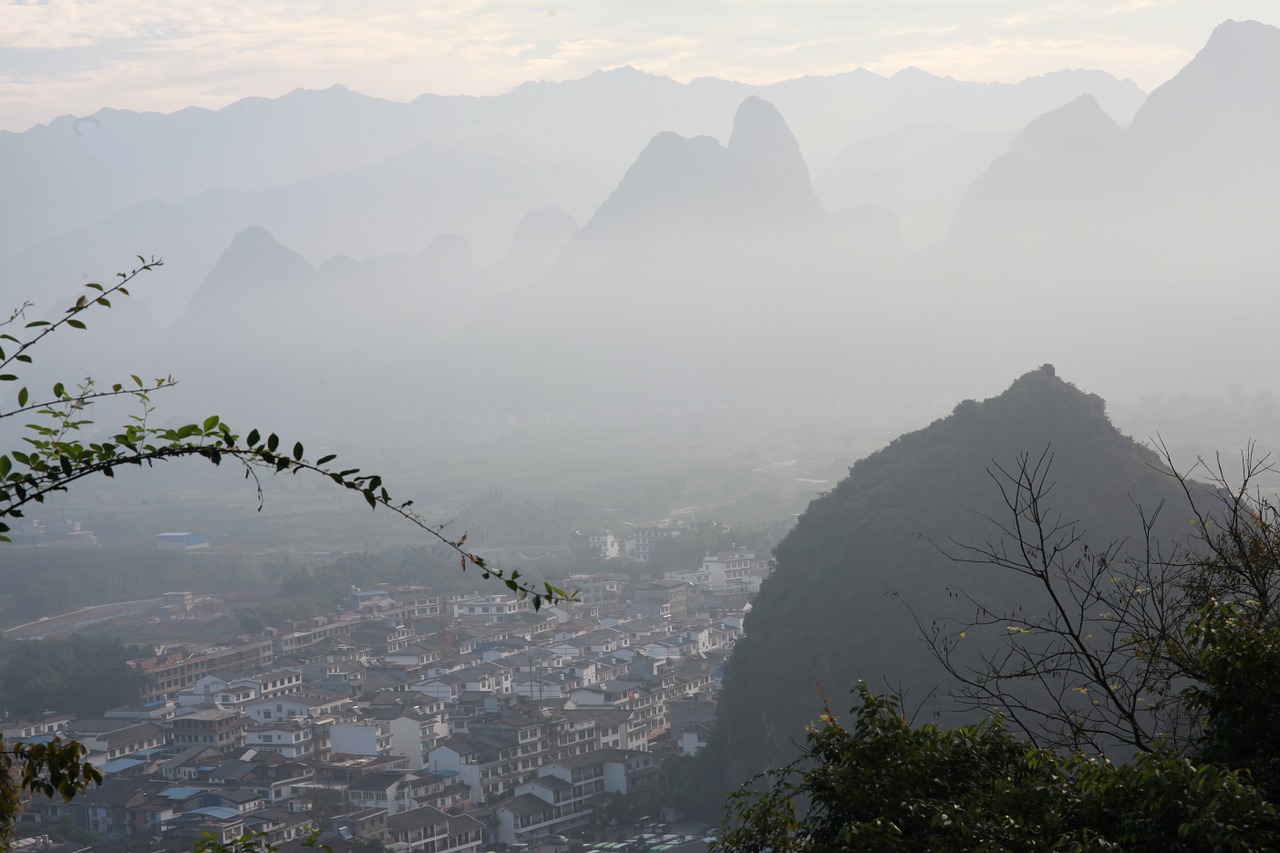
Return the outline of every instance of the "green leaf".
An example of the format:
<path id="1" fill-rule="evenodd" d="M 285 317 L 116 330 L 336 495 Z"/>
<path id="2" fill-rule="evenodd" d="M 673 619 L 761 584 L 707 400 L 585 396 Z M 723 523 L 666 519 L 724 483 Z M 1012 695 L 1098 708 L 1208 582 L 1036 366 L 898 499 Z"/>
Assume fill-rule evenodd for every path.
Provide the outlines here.
<path id="1" fill-rule="evenodd" d="M 73 328 L 84 330 L 86 327 L 84 323 L 76 319 L 72 318 L 72 319 L 67 320 L 67 325 Z"/>
<path id="2" fill-rule="evenodd" d="M 267 448 L 270 452 L 274 453 L 277 449 L 279 445 L 279 437 L 273 433 L 267 437 Z"/>
<path id="3" fill-rule="evenodd" d="M 12 374 L 0 374 L 0 381 L 15 381 L 18 377 Z"/>
<path id="4" fill-rule="evenodd" d="M 5 479 L 12 469 L 12 463 L 8 455 L 0 455 L 0 479 Z"/>
<path id="5" fill-rule="evenodd" d="M 304 452 L 303 446 L 300 442 L 296 442 L 293 449 L 293 456 L 295 460 L 299 461 L 303 458 Z"/>
<path id="6" fill-rule="evenodd" d="M 220 420 L 219 416 L 213 415 L 204 420 L 203 425 L 203 431 L 208 432 L 216 428 Z"/>
<path id="7" fill-rule="evenodd" d="M 246 438 L 246 444 L 251 447 L 256 445 L 259 442 L 260 436 L 258 429 L 252 429 Z"/>
<path id="8" fill-rule="evenodd" d="M 20 407 L 26 405 L 28 398 L 28 389 L 24 387 L 18 392 L 18 404 Z"/>
<path id="9" fill-rule="evenodd" d="M 330 462 L 336 458 L 336 454 L 330 454 L 320 458 L 316 463 L 317 466 L 322 466 Z"/>

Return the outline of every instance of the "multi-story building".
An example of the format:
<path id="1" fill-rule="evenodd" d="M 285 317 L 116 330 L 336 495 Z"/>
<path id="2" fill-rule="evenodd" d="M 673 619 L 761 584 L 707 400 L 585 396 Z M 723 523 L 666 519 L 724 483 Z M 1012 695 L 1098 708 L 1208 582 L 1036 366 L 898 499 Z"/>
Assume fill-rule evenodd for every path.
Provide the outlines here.
<path id="1" fill-rule="evenodd" d="M 647 562 L 652 558 L 654 550 L 661 541 L 680 535 L 680 529 L 669 523 L 665 523 L 636 527 L 633 531 L 632 558 L 637 562 Z"/>
<path id="2" fill-rule="evenodd" d="M 710 584 L 715 592 L 727 592 L 727 590 L 749 588 L 754 592 L 760 588 L 760 580 L 768 577 L 773 568 L 773 561 L 757 559 L 754 551 L 728 551 L 704 556 L 702 571 L 710 576 Z"/>
<path id="3" fill-rule="evenodd" d="M 371 708 L 366 711 L 367 717 L 387 727 L 390 737 L 390 754 L 404 756 L 410 769 L 416 770 L 424 768 L 427 754 L 449 733 L 444 717 L 444 702 L 418 694 L 422 698 L 413 706 L 385 705 Z"/>
<path id="4" fill-rule="evenodd" d="M 173 743 L 179 746 L 208 746 L 220 749 L 227 749 L 245 746 L 249 720 L 240 709 L 214 709 L 197 710 L 185 715 L 177 717 L 172 721 Z"/>
<path id="5" fill-rule="evenodd" d="M 312 724 L 306 720 L 295 718 L 268 724 L 250 725 L 246 731 L 247 745 L 251 748 L 280 755 L 291 760 L 310 759 L 316 752 L 316 741 Z"/>
<path id="6" fill-rule="evenodd" d="M 152 677 L 150 684 L 143 696 L 143 702 L 160 701 L 176 697 L 179 693 L 187 691 L 210 672 L 224 669 L 236 672 L 261 672 L 270 666 L 275 656 L 273 638 L 266 637 L 208 649 L 196 652 L 180 648 L 150 657 L 129 661 L 130 665 Z"/>
<path id="7" fill-rule="evenodd" d="M 598 750 L 593 752 L 552 761 L 543 766 L 536 777 L 516 787 L 515 796 L 498 804 L 494 810 L 496 840 L 504 844 L 531 843 L 552 834 L 560 834 L 587 823 L 592 813 L 594 799 L 604 792 L 629 793 L 638 781 L 657 772 L 652 757 L 648 753 L 616 750 Z"/>
<path id="8" fill-rule="evenodd" d="M 110 730 L 76 735 L 78 739 L 88 752 L 90 761 L 99 764 L 119 758 L 128 756 L 143 750 L 164 746 L 169 742 L 169 731 L 159 725 L 149 722 L 129 724 L 133 721 L 124 720 Z"/>
<path id="9" fill-rule="evenodd" d="M 688 583 L 678 580 L 658 580 L 639 586 L 634 593 L 633 606 L 636 613 L 646 618 L 659 619 L 667 623 L 678 622 L 687 618 L 687 605 L 688 593 L 691 587 Z"/>
<path id="10" fill-rule="evenodd" d="M 601 613 L 613 613 L 623 600 L 628 588 L 629 580 L 628 576 L 616 573 L 601 573 L 572 574 L 556 579 L 552 582 L 561 588 L 576 591 L 582 604 L 591 607 L 599 607 Z"/>
<path id="11" fill-rule="evenodd" d="M 354 722 L 336 723 L 329 727 L 329 736 L 330 748 L 334 754 L 366 756 L 389 755 L 391 751 L 392 738 L 389 724 L 380 720 L 362 720 Z"/>
<path id="12" fill-rule="evenodd" d="M 518 599 L 513 596 L 491 594 L 489 595 L 475 595 L 452 601 L 450 605 L 453 618 L 482 619 L 489 622 L 501 623 L 515 620 L 520 614 L 533 611 L 529 599 Z"/>

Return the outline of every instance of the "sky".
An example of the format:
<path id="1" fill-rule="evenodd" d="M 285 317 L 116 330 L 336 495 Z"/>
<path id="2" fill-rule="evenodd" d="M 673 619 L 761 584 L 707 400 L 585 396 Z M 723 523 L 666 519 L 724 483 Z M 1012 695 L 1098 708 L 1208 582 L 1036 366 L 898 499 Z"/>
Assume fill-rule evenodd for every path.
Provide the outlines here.
<path id="1" fill-rule="evenodd" d="M 571 80 L 601 68 L 629 65 L 684 81 L 706 75 L 760 84 L 812 74 L 832 74 L 863 67 L 886 75 L 908 66 L 962 79 L 1011 82 L 1062 68 L 1098 68 L 1151 89 L 1177 72 L 1203 44 L 1214 26 L 1228 18 L 1280 23 L 1277 0 L 580 0 L 255 0 L 0 0 L 0 129 L 18 132 L 65 114 L 86 115 L 104 107 L 171 112 L 191 105 L 216 109 L 247 96 L 276 97 L 296 88 L 322 89 L 337 83 L 370 95 L 404 101 L 422 93 L 497 95 L 527 80 Z"/>

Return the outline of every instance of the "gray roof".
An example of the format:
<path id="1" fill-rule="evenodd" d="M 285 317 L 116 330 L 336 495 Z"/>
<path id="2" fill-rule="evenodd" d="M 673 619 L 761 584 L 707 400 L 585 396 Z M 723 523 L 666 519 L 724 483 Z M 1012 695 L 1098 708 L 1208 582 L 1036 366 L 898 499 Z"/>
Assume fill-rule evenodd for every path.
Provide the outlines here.
<path id="1" fill-rule="evenodd" d="M 423 806 L 391 815 L 389 815 L 387 823 L 388 829 L 394 831 L 406 831 L 426 826 L 430 824 L 446 822 L 448 817 L 445 813 L 431 806 Z"/>
<path id="2" fill-rule="evenodd" d="M 523 794 L 501 803 L 498 808 L 506 809 L 519 816 L 539 814 L 553 810 L 555 806 L 531 794 Z"/>

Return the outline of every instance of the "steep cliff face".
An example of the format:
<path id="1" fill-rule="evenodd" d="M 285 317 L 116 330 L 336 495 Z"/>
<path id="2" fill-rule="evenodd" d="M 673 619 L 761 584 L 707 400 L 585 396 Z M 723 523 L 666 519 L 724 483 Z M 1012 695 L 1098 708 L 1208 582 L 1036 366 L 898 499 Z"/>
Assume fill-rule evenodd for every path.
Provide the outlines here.
<path id="1" fill-rule="evenodd" d="M 716 733 L 701 759 L 709 776 L 729 785 L 795 757 L 806 727 L 822 710 L 818 690 L 831 697 L 834 709 L 843 709 L 850 686 L 861 679 L 877 690 L 906 691 L 909 708 L 923 701 L 926 711 L 944 707 L 946 679 L 929 653 L 917 621 L 972 616 L 972 607 L 954 594 L 956 587 L 1001 610 L 1035 602 L 1034 590 L 988 566 L 957 564 L 945 554 L 957 543 L 981 544 L 1000 538 L 993 522 L 1009 517 L 991 473 L 998 466 L 1013 466 L 1020 452 L 1053 454 L 1051 507 L 1085 532 L 1085 541 L 1103 544 L 1126 537 L 1137 543 L 1142 535 L 1135 503 L 1151 510 L 1163 502 L 1180 507 L 1154 453 L 1118 432 L 1108 421 L 1103 400 L 1061 380 L 1048 365 L 1021 377 L 1001 395 L 983 402 L 965 401 L 949 416 L 857 462 L 837 488 L 812 503 L 776 551 L 778 568 L 758 596 L 729 668 Z M 1172 521 L 1165 534 L 1181 535 Z"/>

